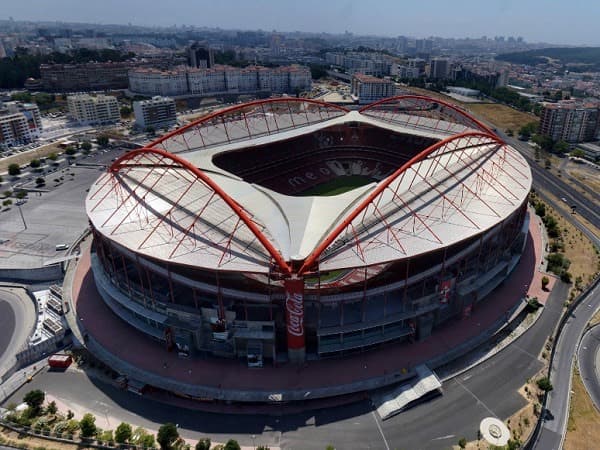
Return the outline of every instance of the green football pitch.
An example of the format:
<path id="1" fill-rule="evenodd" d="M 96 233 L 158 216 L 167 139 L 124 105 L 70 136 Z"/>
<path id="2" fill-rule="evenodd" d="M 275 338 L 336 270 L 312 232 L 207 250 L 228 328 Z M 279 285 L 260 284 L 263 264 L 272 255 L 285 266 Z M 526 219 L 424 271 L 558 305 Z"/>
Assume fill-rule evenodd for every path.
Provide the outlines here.
<path id="1" fill-rule="evenodd" d="M 374 181 L 368 177 L 357 175 L 353 175 L 351 176 L 347 176 L 339 177 L 327 182 L 314 187 L 302 193 L 301 196 L 331 196 L 340 194 L 370 183 Z"/>

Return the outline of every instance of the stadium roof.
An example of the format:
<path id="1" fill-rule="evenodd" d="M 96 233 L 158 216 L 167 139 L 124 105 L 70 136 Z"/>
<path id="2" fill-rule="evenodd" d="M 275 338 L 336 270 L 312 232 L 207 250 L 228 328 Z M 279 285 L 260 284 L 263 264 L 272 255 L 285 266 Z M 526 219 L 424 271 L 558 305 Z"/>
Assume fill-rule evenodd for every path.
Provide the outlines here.
<path id="1" fill-rule="evenodd" d="M 487 230 L 513 213 L 524 201 L 531 187 L 531 170 L 519 153 L 504 143 L 485 126 L 457 108 L 441 101 L 418 96 L 402 96 L 376 103 L 357 111 L 307 99 L 280 98 L 239 105 L 210 115 L 159 139 L 146 148 L 126 153 L 91 187 L 86 204 L 88 215 L 98 231 L 119 244 L 141 254 L 170 262 L 215 270 L 267 273 L 275 267 L 284 272 L 291 272 L 291 259 L 305 261 L 300 272 L 311 271 L 317 262 L 321 271 L 383 263 L 439 249 Z M 213 164 L 212 157 L 222 152 L 284 140 L 347 122 L 359 122 L 398 132 L 432 138 L 438 142 L 417 155 L 384 180 L 334 196 L 287 196 L 245 181 Z"/>

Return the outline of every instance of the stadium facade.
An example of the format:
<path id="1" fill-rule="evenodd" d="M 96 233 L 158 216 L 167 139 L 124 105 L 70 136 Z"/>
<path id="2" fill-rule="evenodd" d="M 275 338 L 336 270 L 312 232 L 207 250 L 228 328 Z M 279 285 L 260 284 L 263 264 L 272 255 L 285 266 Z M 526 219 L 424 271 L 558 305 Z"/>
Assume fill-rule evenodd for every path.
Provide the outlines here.
<path id="1" fill-rule="evenodd" d="M 247 358 L 249 365 L 325 358 L 427 338 L 442 324 L 468 315 L 510 274 L 522 255 L 528 231 L 527 198 L 532 182 L 530 169 L 523 157 L 485 126 L 460 109 L 437 99 L 410 95 L 387 99 L 354 111 L 309 99 L 283 98 L 252 102 L 219 111 L 166 135 L 145 148 L 124 153 L 91 187 L 85 203 L 94 238 L 90 263 L 99 293 L 112 311 L 131 326 L 187 356 Z"/>

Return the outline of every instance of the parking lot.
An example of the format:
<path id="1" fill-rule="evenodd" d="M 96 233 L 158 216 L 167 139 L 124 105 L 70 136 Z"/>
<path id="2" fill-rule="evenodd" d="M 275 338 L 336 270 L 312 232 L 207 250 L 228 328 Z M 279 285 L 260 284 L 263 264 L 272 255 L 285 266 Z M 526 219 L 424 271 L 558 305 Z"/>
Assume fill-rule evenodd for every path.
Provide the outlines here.
<path id="1" fill-rule="evenodd" d="M 56 246 L 62 244 L 71 244 L 88 225 L 84 204 L 86 192 L 89 187 L 111 161 L 124 152 L 119 149 L 112 150 L 99 150 L 88 156 L 81 156 L 75 161 L 75 165 L 68 165 L 66 160 L 51 168 L 55 171 L 44 176 L 47 183 L 37 192 L 30 192 L 21 205 L 14 204 L 8 208 L 4 208 L 0 214 L 0 268 L 21 268 L 40 267 L 60 257 L 65 251 L 56 251 Z M 35 175 L 20 178 L 21 188 L 35 188 Z"/>

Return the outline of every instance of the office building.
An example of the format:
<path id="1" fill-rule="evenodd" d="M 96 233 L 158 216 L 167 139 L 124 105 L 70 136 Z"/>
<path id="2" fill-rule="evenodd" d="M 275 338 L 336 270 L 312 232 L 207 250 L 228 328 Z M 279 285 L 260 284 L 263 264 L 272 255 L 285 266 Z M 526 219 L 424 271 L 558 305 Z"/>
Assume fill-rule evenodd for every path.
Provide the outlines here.
<path id="1" fill-rule="evenodd" d="M 196 42 L 190 46 L 187 50 L 187 55 L 188 65 L 193 68 L 200 68 L 205 69 L 214 67 L 214 55 L 212 50 L 206 45 Z"/>

